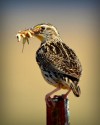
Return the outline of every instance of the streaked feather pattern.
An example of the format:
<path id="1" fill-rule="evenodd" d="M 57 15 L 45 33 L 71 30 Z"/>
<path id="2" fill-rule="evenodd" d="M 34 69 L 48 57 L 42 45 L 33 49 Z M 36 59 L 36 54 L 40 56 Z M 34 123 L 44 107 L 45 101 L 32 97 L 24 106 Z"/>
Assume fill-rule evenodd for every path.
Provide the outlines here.
<path id="1" fill-rule="evenodd" d="M 72 49 L 71 49 L 65 44 L 64 43 L 57 40 L 54 41 L 44 42 L 40 47 L 38 51 L 37 52 L 36 57 L 38 64 L 39 62 L 40 68 L 41 66 L 47 70 L 52 70 L 50 71 L 56 72 L 60 74 L 61 74 L 66 77 L 66 76 L 77 80 L 78 81 L 80 77 L 82 71 L 80 62 L 79 61 L 76 55 Z"/>

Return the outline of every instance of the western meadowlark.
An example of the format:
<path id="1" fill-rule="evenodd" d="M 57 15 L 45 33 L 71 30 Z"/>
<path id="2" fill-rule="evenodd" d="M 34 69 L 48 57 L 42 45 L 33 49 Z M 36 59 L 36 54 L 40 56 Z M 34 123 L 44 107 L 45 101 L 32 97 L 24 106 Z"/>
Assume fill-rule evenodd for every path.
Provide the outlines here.
<path id="1" fill-rule="evenodd" d="M 78 85 L 82 70 L 82 68 L 81 64 L 74 51 L 65 44 L 60 37 L 60 36 L 57 30 L 53 25 L 43 23 L 45 24 L 39 24 L 35 26 L 32 28 L 21 31 L 18 32 L 17 37 L 18 41 L 20 41 L 22 37 L 23 39 L 23 47 L 26 42 L 30 43 L 29 42 L 28 38 L 35 36 L 36 37 L 41 41 L 41 44 L 39 48 L 36 53 L 36 60 L 41 70 L 41 72 L 45 80 L 50 84 L 56 87 L 52 92 L 48 93 L 45 97 L 45 99 L 48 105 L 49 105 L 48 102 L 51 98 L 50 96 L 54 93 L 61 89 L 68 89 L 67 93 L 63 95 L 65 99 L 71 90 L 72 90 L 75 96 L 79 97 L 81 92 L 80 89 L 79 85 Z"/>

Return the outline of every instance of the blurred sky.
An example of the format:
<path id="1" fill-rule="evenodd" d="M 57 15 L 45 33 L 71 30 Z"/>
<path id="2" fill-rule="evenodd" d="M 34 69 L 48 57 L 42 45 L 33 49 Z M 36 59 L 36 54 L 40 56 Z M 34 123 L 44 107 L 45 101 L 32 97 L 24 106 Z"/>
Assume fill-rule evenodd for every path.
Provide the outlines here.
<path id="1" fill-rule="evenodd" d="M 39 47 L 40 41 L 35 38 L 30 40 L 30 44 L 25 46 L 23 54 L 22 51 L 22 43 L 17 43 L 16 37 L 16 33 L 20 30 L 27 28 L 33 27 L 33 26 L 43 22 L 50 23 L 57 27 L 61 37 L 65 43 L 73 49 L 74 49 L 80 60 L 82 64 L 83 69 L 83 73 L 79 84 L 81 88 L 82 93 L 80 98 L 76 98 L 71 92 L 69 96 L 70 104 L 70 117 L 71 125 L 84 125 L 82 124 L 89 125 L 97 125 L 100 123 L 98 114 L 99 112 L 99 51 L 99 47 L 100 49 L 99 42 L 100 42 L 99 37 L 100 32 L 99 31 L 99 12 L 100 12 L 99 8 L 100 2 L 96 0 L 80 0 L 82 1 L 74 0 L 57 0 L 53 1 L 41 0 L 43 1 L 38 0 L 18 1 L 11 0 L 9 1 L 1 1 L 0 13 L 1 17 L 0 21 L 1 29 L 1 68 L 1 97 L 2 101 L 1 105 L 2 109 L 2 125 L 46 125 L 46 112 L 45 101 L 44 99 L 46 94 L 55 88 L 46 83 L 42 77 L 38 66 L 35 60 L 35 52 Z M 55 94 L 64 94 L 68 90 L 62 90 Z"/>

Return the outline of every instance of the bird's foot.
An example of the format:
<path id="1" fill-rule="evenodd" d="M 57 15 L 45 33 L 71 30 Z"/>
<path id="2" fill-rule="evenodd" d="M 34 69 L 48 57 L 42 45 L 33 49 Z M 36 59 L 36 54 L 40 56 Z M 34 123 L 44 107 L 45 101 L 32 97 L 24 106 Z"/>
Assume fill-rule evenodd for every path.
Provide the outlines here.
<path id="1" fill-rule="evenodd" d="M 66 94 L 63 94 L 62 97 L 63 99 L 67 99 L 68 95 L 67 97 Z"/>
<path id="2" fill-rule="evenodd" d="M 55 107 L 55 103 L 51 97 L 50 96 L 46 96 L 45 99 L 47 106 L 50 107 L 52 106 Z"/>

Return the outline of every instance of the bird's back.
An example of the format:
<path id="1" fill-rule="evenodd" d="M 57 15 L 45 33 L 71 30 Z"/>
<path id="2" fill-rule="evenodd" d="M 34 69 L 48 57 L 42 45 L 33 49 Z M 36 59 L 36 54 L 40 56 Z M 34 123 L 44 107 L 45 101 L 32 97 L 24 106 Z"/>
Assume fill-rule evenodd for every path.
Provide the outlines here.
<path id="1" fill-rule="evenodd" d="M 69 76 L 70 78 L 74 78 L 78 80 L 79 79 L 81 75 L 82 69 L 80 62 L 76 55 L 74 51 L 67 46 L 67 45 L 62 42 L 58 41 L 54 40 L 56 41 L 46 42 L 42 43 L 36 54 L 36 59 L 41 69 L 41 67 L 45 67 L 47 70 L 52 71 L 50 70 L 57 72 L 66 76 Z"/>

